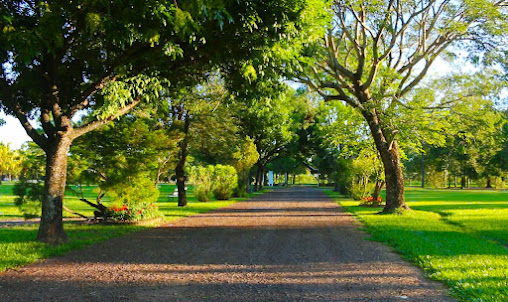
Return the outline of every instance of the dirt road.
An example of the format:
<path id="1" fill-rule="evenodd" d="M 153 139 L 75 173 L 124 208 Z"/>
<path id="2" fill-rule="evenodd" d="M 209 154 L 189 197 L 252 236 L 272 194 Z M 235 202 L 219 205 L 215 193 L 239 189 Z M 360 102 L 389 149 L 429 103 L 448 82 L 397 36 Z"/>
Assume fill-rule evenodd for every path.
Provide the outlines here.
<path id="1" fill-rule="evenodd" d="M 118 238 L 17 270 L 0 274 L 0 301 L 318 301 L 453 301 L 445 295 L 442 286 L 424 278 L 419 270 L 402 261 L 400 257 L 381 244 L 365 240 L 366 234 L 360 231 L 357 224 L 320 190 L 308 188 L 295 188 L 274 191 L 220 210 L 180 220 L 166 226 L 135 233 L 124 237 Z"/>

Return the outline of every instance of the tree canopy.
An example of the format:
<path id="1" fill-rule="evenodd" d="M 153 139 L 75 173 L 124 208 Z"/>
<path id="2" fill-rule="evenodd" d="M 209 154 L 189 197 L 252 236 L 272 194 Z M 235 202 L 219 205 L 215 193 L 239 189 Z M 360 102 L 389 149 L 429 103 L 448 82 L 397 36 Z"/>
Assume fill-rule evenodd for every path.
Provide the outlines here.
<path id="1" fill-rule="evenodd" d="M 436 1 L 391 0 L 369 3 L 358 1 L 334 1 L 331 6 L 334 16 L 323 38 L 305 49 L 295 77 L 315 90 L 326 100 L 341 100 L 357 110 L 367 122 L 384 166 L 386 182 L 387 198 L 385 212 L 391 212 L 401 208 L 407 208 L 404 197 L 404 184 L 399 147 L 398 134 L 400 125 L 397 121 L 401 111 L 411 107 L 408 103 L 409 95 L 422 81 L 437 58 L 450 48 L 454 43 L 465 42 L 483 47 L 494 47 L 495 43 L 504 32 L 506 14 L 505 1 Z M 437 107 L 444 105 L 438 102 L 431 105 Z"/>
<path id="2" fill-rule="evenodd" d="M 264 49 L 283 39 L 288 39 L 297 34 L 300 26 L 300 16 L 306 7 L 306 2 L 298 0 L 276 1 L 215 1 L 207 3 L 200 1 L 170 1 L 140 0 L 132 2 L 90 1 L 16 1 L 0 2 L 0 60 L 3 65 L 0 81 L 0 102 L 2 110 L 17 117 L 32 140 L 46 152 L 46 178 L 42 220 L 38 236 L 40 241 L 58 243 L 67 240 L 62 225 L 62 200 L 65 189 L 68 150 L 74 139 L 124 114 L 141 102 L 155 102 L 161 98 L 169 85 L 176 87 L 194 85 L 214 66 L 232 67 L 253 56 L 262 55 Z M 82 110 L 94 117 L 84 124 L 74 125 L 71 119 Z M 41 126 L 40 130 L 30 122 L 30 118 L 37 118 Z"/>

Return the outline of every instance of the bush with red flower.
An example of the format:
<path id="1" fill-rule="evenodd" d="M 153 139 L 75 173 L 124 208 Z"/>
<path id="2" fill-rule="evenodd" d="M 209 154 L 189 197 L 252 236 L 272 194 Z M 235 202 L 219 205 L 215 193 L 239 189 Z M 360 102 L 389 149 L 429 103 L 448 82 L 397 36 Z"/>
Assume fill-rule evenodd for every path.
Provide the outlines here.
<path id="1" fill-rule="evenodd" d="M 130 181 L 118 182 L 113 182 L 108 187 L 106 183 L 103 184 L 103 188 L 107 193 L 109 195 L 113 205 L 109 210 L 109 217 L 116 221 L 129 222 L 135 222 L 155 218 L 162 217 L 163 215 L 158 209 L 156 202 L 160 193 L 149 178 L 145 175 L 138 178 L 128 179 Z"/>
<path id="2" fill-rule="evenodd" d="M 114 205 L 109 208 L 110 213 L 109 213 L 113 220 L 118 221 L 129 222 L 133 222 L 161 217 L 164 215 L 159 211 L 157 204 L 151 203 L 138 203 L 129 205 L 128 204 L 120 205 Z"/>
<path id="3" fill-rule="evenodd" d="M 363 206 L 379 206 L 381 205 L 383 201 L 381 197 L 378 197 L 375 201 L 373 196 L 362 197 L 360 205 Z"/>

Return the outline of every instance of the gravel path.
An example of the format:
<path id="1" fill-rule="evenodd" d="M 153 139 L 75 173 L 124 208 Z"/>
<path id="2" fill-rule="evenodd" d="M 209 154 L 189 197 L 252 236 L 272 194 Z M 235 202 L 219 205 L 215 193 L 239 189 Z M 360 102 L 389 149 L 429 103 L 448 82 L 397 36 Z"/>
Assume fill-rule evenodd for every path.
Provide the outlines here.
<path id="1" fill-rule="evenodd" d="M 358 225 L 320 190 L 308 188 L 279 189 L 226 208 L 180 220 L 166 226 L 139 232 L 99 244 L 25 267 L 0 274 L 0 301 L 317 301 L 450 301 L 441 285 L 424 278 L 419 270 L 406 263 L 382 244 L 365 240 L 366 235 L 358 229 Z"/>

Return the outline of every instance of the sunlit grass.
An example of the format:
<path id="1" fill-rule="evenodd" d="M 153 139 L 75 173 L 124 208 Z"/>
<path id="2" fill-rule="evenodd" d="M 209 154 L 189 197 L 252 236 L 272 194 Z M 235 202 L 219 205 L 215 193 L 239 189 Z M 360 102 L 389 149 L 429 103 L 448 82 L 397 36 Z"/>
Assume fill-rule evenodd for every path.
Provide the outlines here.
<path id="1" fill-rule="evenodd" d="M 55 247 L 35 241 L 39 225 L 7 227 L 0 227 L 0 271 L 28 264 L 40 259 L 62 254 L 72 249 L 81 248 L 96 242 L 103 241 L 113 237 L 117 237 L 127 233 L 158 225 L 163 221 L 155 221 L 150 225 L 106 225 L 98 224 L 88 225 L 73 223 L 65 223 L 64 227 L 69 238 L 69 243 Z M 198 202 L 193 195 L 192 186 L 188 186 L 188 205 L 184 207 L 177 207 L 177 199 L 167 196 L 173 193 L 176 186 L 165 184 L 160 187 L 160 196 L 158 200 L 159 209 L 164 213 L 164 222 L 172 221 L 184 217 L 206 212 L 233 204 L 242 198 L 232 199 L 228 201 L 212 201 L 205 203 Z M 5 213 L 0 216 L 0 220 L 22 219 L 22 215 L 13 203 L 12 184 L 5 184 L 0 187 L 0 212 Z M 93 216 L 93 209 L 79 200 L 79 197 L 75 196 L 68 191 L 64 203 L 71 209 L 89 216 Z M 94 186 L 84 187 L 85 199 L 95 200 L 97 193 Z M 104 204 L 109 206 L 109 201 L 105 198 Z"/>
<path id="2" fill-rule="evenodd" d="M 434 212 L 440 214 L 445 221 L 456 224 L 466 229 L 471 233 L 484 237 L 488 240 L 498 241 L 501 245 L 508 245 L 508 191 L 480 190 L 439 190 L 409 189 L 407 191 L 406 198 L 410 207 L 415 210 Z M 437 197 L 441 195 L 441 201 L 436 201 Z"/>
<path id="3" fill-rule="evenodd" d="M 209 203 L 199 203 L 194 196 L 192 185 L 187 186 L 187 190 L 188 206 L 184 208 L 177 207 L 177 199 L 172 196 L 176 186 L 172 184 L 161 184 L 159 187 L 160 194 L 157 202 L 160 209 L 168 219 L 172 217 L 183 217 L 208 211 L 215 208 L 230 205 L 231 201 L 213 201 Z M 4 182 L 0 187 L 0 220 L 15 220 L 23 219 L 23 216 L 14 202 L 15 197 L 12 192 L 13 182 Z M 65 206 L 74 211 L 89 217 L 93 217 L 94 208 L 85 203 L 80 201 L 81 195 L 81 188 L 73 186 L 73 190 L 67 189 L 64 201 Z M 83 197 L 94 203 L 99 193 L 97 186 L 82 186 Z M 103 204 L 107 206 L 112 205 L 107 194 L 102 199 Z M 77 217 L 77 216 L 65 211 L 63 213 L 64 217 Z"/>
<path id="4" fill-rule="evenodd" d="M 331 193 L 347 210 L 357 216 L 371 235 L 373 240 L 384 242 L 391 246 L 404 257 L 422 267 L 431 278 L 442 281 L 449 286 L 453 295 L 462 301 L 508 301 L 508 249 L 504 245 L 508 237 L 507 219 L 508 209 L 508 193 L 491 191 L 469 191 L 409 189 L 406 198 L 413 210 L 402 214 L 378 215 L 379 208 L 358 207 L 358 203 Z"/>
<path id="5" fill-rule="evenodd" d="M 36 238 L 38 227 L 37 225 L 0 228 L 0 271 L 28 264 L 40 259 L 62 254 L 72 249 L 81 248 L 96 242 L 104 241 L 109 238 L 120 236 L 129 232 L 147 228 L 147 226 L 125 225 L 88 225 L 65 223 L 66 232 L 69 238 L 69 243 L 58 246 L 52 246 L 38 242 Z"/>

